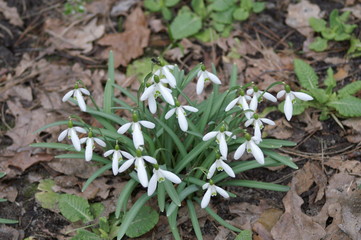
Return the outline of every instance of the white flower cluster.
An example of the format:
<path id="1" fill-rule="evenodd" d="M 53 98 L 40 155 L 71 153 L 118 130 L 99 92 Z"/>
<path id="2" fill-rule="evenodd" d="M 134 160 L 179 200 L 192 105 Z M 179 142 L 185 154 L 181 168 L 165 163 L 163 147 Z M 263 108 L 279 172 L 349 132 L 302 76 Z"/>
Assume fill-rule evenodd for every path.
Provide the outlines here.
<path id="1" fill-rule="evenodd" d="M 152 122 L 138 119 L 138 115 L 135 111 L 132 117 L 132 121 L 124 124 L 116 132 L 120 134 L 124 134 L 130 129 L 136 154 L 135 156 L 125 151 L 121 151 L 117 142 L 115 148 L 107 151 L 103 154 L 105 158 L 112 155 L 112 171 L 114 175 L 124 172 L 134 165 L 134 167 L 141 185 L 148 188 L 147 192 L 149 196 L 153 194 L 157 187 L 157 183 L 167 179 L 176 184 L 181 183 L 181 179 L 175 174 L 165 169 L 161 169 L 156 159 L 150 156 L 143 155 L 144 143 L 144 139 L 142 131 L 142 127 L 152 129 L 156 127 Z M 246 91 L 241 88 L 238 92 L 238 97 L 233 100 L 226 106 L 225 111 L 229 111 L 236 106 L 240 107 L 243 111 L 246 118 L 245 127 L 253 126 L 253 136 L 247 133 L 244 135 L 245 141 L 236 150 L 234 154 L 234 159 L 238 159 L 246 152 L 252 154 L 256 161 L 260 164 L 264 164 L 264 154 L 258 145 L 262 140 L 262 135 L 261 131 L 265 124 L 273 125 L 275 124 L 272 120 L 265 118 L 261 118 L 257 113 L 258 103 L 264 98 L 273 102 L 277 102 L 276 98 L 268 92 L 260 91 L 256 86 Z M 188 131 L 187 111 L 195 113 L 199 111 L 197 108 L 188 105 L 182 106 L 178 99 L 174 98 L 171 90 L 177 87 L 177 82 L 172 72 L 176 66 L 170 65 L 165 65 L 155 72 L 148 80 L 143 93 L 140 97 L 141 101 L 148 101 L 149 111 L 154 115 L 157 111 L 157 98 L 162 97 L 165 102 L 169 104 L 171 108 L 164 116 L 166 120 L 175 115 L 178 120 L 179 127 L 184 132 Z M 204 208 L 209 204 L 210 198 L 218 193 L 227 199 L 230 195 L 224 190 L 213 183 L 212 178 L 216 171 L 224 171 L 229 177 L 236 177 L 233 169 L 226 163 L 228 156 L 228 147 L 227 142 L 237 137 L 231 132 L 226 130 L 226 125 L 222 124 L 219 130 L 209 132 L 202 137 L 203 141 L 207 141 L 215 138 L 219 149 L 216 154 L 216 159 L 209 169 L 207 175 L 210 183 L 206 183 L 201 187 L 206 191 L 201 202 L 201 207 Z M 85 143 L 85 160 L 90 161 L 93 155 L 94 143 L 96 143 L 102 147 L 106 147 L 106 143 L 101 139 L 93 136 L 92 130 L 87 131 L 81 127 L 74 127 L 73 122 L 69 119 L 68 129 L 64 130 L 58 137 L 58 141 L 62 141 L 67 136 L 71 141 L 76 151 L 81 151 L 81 144 Z M 277 99 L 285 96 L 284 110 L 287 120 L 291 120 L 293 109 L 293 105 L 295 98 L 307 101 L 312 100 L 312 97 L 304 93 L 291 91 L 288 85 L 285 85 L 285 90 L 280 91 L 277 95 Z M 216 84 L 221 84 L 220 79 L 215 75 L 207 71 L 203 64 L 197 74 L 198 81 L 197 82 L 196 93 L 200 95 L 203 91 L 205 82 L 210 81 Z M 86 105 L 82 94 L 90 95 L 89 91 L 84 88 L 79 88 L 77 82 L 73 90 L 69 91 L 63 98 L 64 102 L 68 100 L 73 96 L 82 111 L 86 112 Z M 149 181 L 146 168 L 148 163 L 153 166 L 153 174 Z M 79 139 L 77 133 L 85 134 L 88 133 L 87 137 Z"/>

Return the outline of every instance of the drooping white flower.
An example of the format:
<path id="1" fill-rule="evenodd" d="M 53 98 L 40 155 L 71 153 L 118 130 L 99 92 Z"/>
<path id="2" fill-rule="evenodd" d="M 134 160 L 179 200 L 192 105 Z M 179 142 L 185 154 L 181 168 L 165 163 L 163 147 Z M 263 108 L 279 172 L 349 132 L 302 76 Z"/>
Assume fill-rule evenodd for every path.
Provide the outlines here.
<path id="1" fill-rule="evenodd" d="M 232 138 L 235 139 L 235 136 L 233 136 L 232 132 L 228 131 L 225 131 L 225 127 L 223 126 L 222 126 L 219 131 L 213 131 L 206 134 L 202 139 L 203 141 L 207 141 L 211 139 L 216 137 L 216 141 L 219 145 L 219 148 L 220 152 L 224 158 L 227 158 L 228 151 L 228 147 L 226 141 L 226 136 L 230 137 L 232 136 Z"/>
<path id="2" fill-rule="evenodd" d="M 79 88 L 79 87 L 78 83 L 76 83 L 73 90 L 71 90 L 65 94 L 63 98 L 62 99 L 63 102 L 68 101 L 70 97 L 74 96 L 72 97 L 77 101 L 79 106 L 81 110 L 81 111 L 85 112 L 86 110 L 86 105 L 82 94 L 89 95 L 90 95 L 90 93 L 87 89 L 83 88 Z"/>
<path id="3" fill-rule="evenodd" d="M 161 169 L 157 164 L 155 164 L 153 170 L 153 174 L 149 181 L 147 193 L 150 197 L 155 191 L 157 187 L 158 181 L 159 183 L 165 181 L 165 179 L 167 179 L 172 182 L 176 184 L 177 184 L 181 183 L 181 179 L 175 174 L 169 171 Z"/>
<path id="4" fill-rule="evenodd" d="M 245 137 L 246 141 L 238 147 L 234 155 L 234 157 L 236 160 L 240 158 L 244 153 L 246 151 L 249 153 L 251 153 L 259 164 L 264 164 L 264 155 L 262 151 L 257 145 L 261 141 L 259 140 L 262 140 L 255 137 L 256 136 L 252 137 L 247 133 L 246 132 Z"/>
<path id="5" fill-rule="evenodd" d="M 261 128 L 262 130 L 264 126 L 263 123 L 265 123 L 271 125 L 275 125 L 275 122 L 269 119 L 265 118 L 259 118 L 258 114 L 254 114 L 252 117 L 245 122 L 245 127 L 247 127 L 251 125 L 252 124 L 254 128 L 254 135 L 257 139 L 261 139 Z"/>
<path id="6" fill-rule="evenodd" d="M 79 137 L 78 137 L 76 132 L 82 133 L 86 133 L 86 131 L 84 128 L 80 127 L 73 127 L 73 124 L 71 120 L 69 120 L 68 125 L 68 129 L 62 131 L 59 136 L 58 139 L 58 141 L 62 141 L 67 135 L 70 140 L 71 140 L 74 147 L 76 151 L 80 151 L 81 149 L 81 147 Z"/>
<path id="7" fill-rule="evenodd" d="M 221 82 L 219 78 L 214 74 L 206 70 L 204 65 L 202 65 L 200 70 L 198 71 L 197 76 L 198 80 L 197 81 L 196 91 L 199 96 L 203 91 L 205 82 L 210 80 L 211 81 L 215 84 L 221 84 Z"/>
<path id="8" fill-rule="evenodd" d="M 210 201 L 211 197 L 213 197 L 217 195 L 217 193 L 218 193 L 225 198 L 229 198 L 229 194 L 223 189 L 215 185 L 211 179 L 210 182 L 203 185 L 202 188 L 203 190 L 207 189 L 207 190 L 204 195 L 201 202 L 201 206 L 202 208 L 206 208 L 208 205 Z"/>
<path id="9" fill-rule="evenodd" d="M 293 105 L 295 101 L 295 98 L 297 98 L 304 101 L 309 101 L 313 100 L 313 97 L 305 93 L 301 92 L 297 92 L 291 91 L 289 85 L 285 85 L 285 90 L 281 90 L 277 95 L 277 98 L 282 98 L 285 94 L 284 112 L 287 120 L 290 121 L 291 117 L 292 119 L 293 109 Z"/>
<path id="10" fill-rule="evenodd" d="M 157 76 L 165 83 L 167 83 L 173 88 L 177 87 L 176 86 L 176 80 L 174 76 L 171 71 L 172 70 L 173 70 L 175 66 L 173 65 L 164 65 L 153 74 Z M 154 78 L 154 77 L 155 76 L 151 77 Z"/>
<path id="11" fill-rule="evenodd" d="M 132 136 L 134 145 L 137 150 L 139 147 L 144 145 L 144 138 L 141 129 L 141 125 L 147 128 L 152 129 L 155 127 L 155 124 L 151 122 L 143 120 L 142 121 L 138 121 L 138 117 L 136 113 L 134 113 L 133 116 L 133 121 L 125 124 L 119 128 L 117 132 L 120 134 L 123 134 L 131 128 L 132 130 Z"/>
<path id="12" fill-rule="evenodd" d="M 258 106 L 258 102 L 262 100 L 263 99 L 259 99 L 262 94 L 262 98 L 264 98 L 268 100 L 273 102 L 277 102 L 277 98 L 275 97 L 271 94 L 267 92 L 261 91 L 255 86 L 254 88 L 248 89 L 246 93 L 253 96 L 249 106 L 250 106 L 250 110 L 251 108 L 254 112 L 256 110 Z"/>
<path id="13" fill-rule="evenodd" d="M 112 161 L 112 170 L 114 175 L 117 175 L 118 173 L 120 160 L 121 161 L 123 160 L 123 156 L 127 158 L 128 159 L 132 158 L 132 155 L 125 151 L 121 151 L 118 144 L 116 144 L 115 149 L 109 150 L 104 153 L 103 156 L 106 157 L 111 156 L 109 155 L 113 154 Z"/>
<path id="14" fill-rule="evenodd" d="M 157 97 L 161 95 L 164 99 L 165 101 L 171 105 L 175 105 L 174 100 L 172 94 L 171 95 L 172 90 L 164 86 L 163 84 L 167 83 L 167 79 L 160 79 L 156 74 L 151 80 L 149 84 L 145 89 L 144 93 L 141 95 L 140 100 L 143 101 L 148 100 L 148 104 L 150 112 L 154 114 L 154 112 L 155 114 L 157 109 L 156 102 Z"/>
<path id="15" fill-rule="evenodd" d="M 95 148 L 94 142 L 95 142 L 99 145 L 103 147 L 107 146 L 106 145 L 106 143 L 102 140 L 98 138 L 94 137 L 92 132 L 91 130 L 88 134 L 88 137 L 81 138 L 80 141 L 81 144 L 86 143 L 85 154 L 85 159 L 86 161 L 90 161 L 92 158 L 93 153 L 93 149 Z"/>
<path id="16" fill-rule="evenodd" d="M 140 182 L 143 187 L 147 187 L 148 185 L 148 176 L 145 168 L 146 168 L 144 160 L 152 164 L 157 164 L 157 160 L 155 158 L 148 156 L 142 156 L 142 150 L 138 149 L 135 157 L 131 156 L 124 155 L 124 156 L 129 159 L 125 161 L 118 170 L 118 173 L 122 173 L 126 170 L 134 163 L 135 170 L 137 171 L 137 175 Z"/>
<path id="17" fill-rule="evenodd" d="M 239 96 L 233 100 L 226 106 L 225 110 L 226 112 L 232 109 L 236 104 L 244 111 L 245 111 L 245 115 L 247 118 L 248 119 L 252 116 L 253 112 L 255 109 L 251 109 L 249 106 L 247 101 L 252 99 L 251 98 L 251 97 L 245 94 L 245 93 L 242 89 L 238 91 L 239 95 Z"/>
<path id="18" fill-rule="evenodd" d="M 194 107 L 190 106 L 181 106 L 179 102 L 180 101 L 176 101 L 176 107 L 171 109 L 166 113 L 165 118 L 166 119 L 168 119 L 176 113 L 176 116 L 178 120 L 179 125 L 182 131 L 186 132 L 188 129 L 188 123 L 186 117 L 187 114 L 186 114 L 185 110 L 192 112 L 198 112 L 198 109 Z"/>
<path id="19" fill-rule="evenodd" d="M 215 170 L 219 171 L 223 171 L 223 170 L 231 177 L 235 177 L 235 174 L 231 167 L 227 164 L 224 161 L 228 160 L 222 156 L 221 156 L 218 154 L 217 153 L 216 160 L 211 166 L 208 172 L 207 177 L 208 179 L 212 178 L 215 172 Z"/>

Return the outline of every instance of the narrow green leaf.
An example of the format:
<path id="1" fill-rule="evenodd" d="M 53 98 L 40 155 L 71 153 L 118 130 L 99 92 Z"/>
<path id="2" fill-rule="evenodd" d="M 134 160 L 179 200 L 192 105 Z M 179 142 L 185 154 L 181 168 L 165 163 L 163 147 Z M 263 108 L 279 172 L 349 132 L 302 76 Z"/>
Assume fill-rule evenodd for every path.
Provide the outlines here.
<path id="1" fill-rule="evenodd" d="M 307 63 L 299 59 L 295 59 L 294 62 L 294 69 L 298 79 L 303 87 L 309 90 L 318 88 L 318 78 L 315 72 L 311 66 Z"/>
<path id="2" fill-rule="evenodd" d="M 132 100 L 135 103 L 139 102 L 138 101 L 137 97 L 128 90 L 127 89 L 116 84 L 114 84 L 114 87 L 121 91 L 121 93 L 122 93 Z"/>
<path id="3" fill-rule="evenodd" d="M 45 143 L 36 143 L 30 144 L 31 147 L 44 148 L 59 149 L 72 151 L 76 151 L 72 145 L 65 144 L 59 143 L 47 143 L 43 142 Z"/>
<path id="4" fill-rule="evenodd" d="M 297 143 L 290 141 L 286 140 L 274 139 L 267 138 L 269 139 L 263 139 L 261 143 L 260 141 L 259 147 L 272 148 L 279 148 L 283 146 L 290 147 L 296 146 L 297 144 Z"/>
<path id="5" fill-rule="evenodd" d="M 84 192 L 87 188 L 95 179 L 106 171 L 112 168 L 112 163 L 107 163 L 106 165 L 99 169 L 95 172 L 88 178 L 86 182 L 82 188 L 82 192 Z"/>
<path id="6" fill-rule="evenodd" d="M 58 205 L 61 212 L 63 216 L 69 220 L 69 221 L 74 222 L 81 220 L 86 223 L 87 222 L 91 221 L 94 219 L 90 211 L 90 206 L 87 200 L 81 197 L 73 195 L 67 194 L 61 194 L 60 196 Z"/>
<path id="7" fill-rule="evenodd" d="M 276 160 L 294 169 L 298 169 L 298 166 L 293 162 L 291 157 L 283 156 L 271 150 L 266 149 L 262 149 L 263 153 L 267 155 L 275 160 Z"/>
<path id="8" fill-rule="evenodd" d="M 182 240 L 179 233 L 177 226 L 177 220 L 178 206 L 175 211 L 169 216 L 168 217 L 168 222 L 172 233 L 175 240 Z"/>
<path id="9" fill-rule="evenodd" d="M 0 172 L 0 178 L 2 178 L 7 174 L 5 172 Z"/>
<path id="10" fill-rule="evenodd" d="M 158 206 L 161 212 L 164 212 L 165 206 L 165 191 L 164 182 L 160 182 L 162 183 L 158 183 L 157 192 L 157 194 Z"/>
<path id="11" fill-rule="evenodd" d="M 361 80 L 359 80 L 348 84 L 342 88 L 338 91 L 338 96 L 341 98 L 352 95 L 356 93 L 361 90 Z"/>
<path id="12" fill-rule="evenodd" d="M 143 206 L 138 212 L 130 224 L 126 232 L 126 235 L 131 238 L 135 238 L 140 236 L 146 233 L 152 229 L 157 224 L 159 219 L 159 215 L 157 211 L 156 211 L 152 208 L 148 206 Z"/>
<path id="13" fill-rule="evenodd" d="M 114 82 L 114 61 L 113 52 L 111 51 L 109 52 L 108 69 L 108 79 L 106 83 L 104 91 L 103 104 L 103 109 L 104 113 L 111 114 L 115 111 L 112 109 L 113 105 L 113 101 L 112 101 L 114 94 L 114 86 L 113 88 Z"/>
<path id="14" fill-rule="evenodd" d="M 191 194 L 199 190 L 199 186 L 198 188 L 197 186 L 192 184 L 181 191 L 180 190 L 179 197 L 180 201 L 182 201 Z M 173 202 L 168 206 L 167 211 L 167 216 L 169 216 L 173 214 L 173 212 L 179 207 Z M 198 180 L 202 182 L 202 183 L 201 187 L 204 183 L 204 182 L 200 180 Z"/>
<path id="15" fill-rule="evenodd" d="M 348 117 L 357 117 L 361 116 L 361 99 L 353 96 L 345 96 L 345 97 L 335 101 L 329 102 L 327 105 L 332 107 L 336 109 L 338 113 L 339 113 L 343 116 Z"/>
<path id="16" fill-rule="evenodd" d="M 243 230 L 236 236 L 235 240 L 252 240 L 252 231 L 250 230 Z"/>
<path id="17" fill-rule="evenodd" d="M 80 153 L 63 154 L 55 156 L 55 158 L 66 159 L 84 159 L 85 157 L 84 152 Z M 106 164 L 107 164 L 111 161 L 107 159 L 100 156 L 96 154 L 93 154 L 92 159 L 92 160 Z"/>
<path id="18" fill-rule="evenodd" d="M 289 190 L 290 188 L 287 186 L 280 185 L 278 184 L 268 183 L 250 180 L 229 180 L 218 184 L 220 186 L 236 186 L 254 188 L 263 189 L 275 191 L 280 191 L 285 192 Z"/>
<path id="19" fill-rule="evenodd" d="M 202 234 L 199 223 L 195 208 L 192 201 L 188 199 L 187 202 L 188 210 L 190 217 L 192 223 L 193 229 L 198 240 L 202 240 L 203 239 Z"/>
<path id="20" fill-rule="evenodd" d="M 144 207 L 144 205 L 151 197 L 146 194 L 143 194 L 134 204 L 130 210 L 125 214 L 122 224 L 120 226 L 119 231 L 118 229 L 117 239 L 120 240 L 123 238 L 134 219 L 137 215 L 140 210 Z"/>
<path id="21" fill-rule="evenodd" d="M 106 113 L 104 112 L 91 109 L 88 109 L 87 112 L 92 115 L 99 116 L 109 120 L 120 125 L 122 125 L 126 123 L 126 121 L 122 118 L 114 114 L 110 113 Z"/>
<path id="22" fill-rule="evenodd" d="M 8 219 L 0 218 L 0 224 L 15 224 L 19 222 L 16 220 L 12 220 Z"/>
<path id="23" fill-rule="evenodd" d="M 166 179 L 164 182 L 165 189 L 167 192 L 169 196 L 172 200 L 177 206 L 181 206 L 181 201 L 178 195 L 177 191 L 176 191 L 174 186 L 173 183 Z"/>
<path id="24" fill-rule="evenodd" d="M 126 209 L 126 205 L 130 196 L 132 192 L 138 184 L 138 183 L 136 180 L 132 179 L 130 179 L 127 183 L 124 188 L 119 195 L 116 207 L 116 211 L 115 212 L 116 218 L 119 218 L 122 210 L 125 211 Z"/>

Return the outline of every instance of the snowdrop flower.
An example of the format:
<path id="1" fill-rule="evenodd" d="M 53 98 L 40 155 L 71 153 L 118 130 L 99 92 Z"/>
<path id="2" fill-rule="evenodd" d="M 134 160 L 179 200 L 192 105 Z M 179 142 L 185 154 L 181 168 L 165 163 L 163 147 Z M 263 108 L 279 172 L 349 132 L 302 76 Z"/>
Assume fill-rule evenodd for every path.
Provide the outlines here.
<path id="1" fill-rule="evenodd" d="M 198 80 L 197 81 L 196 91 L 199 96 L 202 92 L 204 88 L 204 83 L 209 80 L 213 82 L 215 84 L 221 84 L 221 82 L 219 78 L 214 74 L 206 70 L 204 65 L 202 65 L 200 70 L 198 71 L 197 76 Z"/>
<path id="2" fill-rule="evenodd" d="M 154 114 L 154 112 L 155 114 L 157 109 L 156 102 L 156 98 L 161 95 L 163 97 L 165 101 L 171 105 L 175 104 L 171 93 L 171 89 L 167 88 L 162 84 L 166 83 L 166 79 L 161 79 L 161 81 L 157 75 L 154 75 L 152 79 L 150 85 L 146 87 L 144 93 L 141 95 L 140 100 L 143 101 L 148 100 L 148 104 L 150 112 Z"/>
<path id="3" fill-rule="evenodd" d="M 85 112 L 86 110 L 86 105 L 82 94 L 89 95 L 90 95 L 90 93 L 87 89 L 83 88 L 79 88 L 79 87 L 78 83 L 76 83 L 73 90 L 72 90 L 65 94 L 62 100 L 64 102 L 68 100 L 69 100 L 69 98 L 73 96 L 74 99 L 77 100 L 79 106 L 81 110 L 81 111 Z"/>
<path id="4" fill-rule="evenodd" d="M 213 131 L 206 134 L 202 139 L 203 141 L 207 141 L 215 137 L 216 137 L 216 140 L 219 145 L 219 148 L 220 152 L 224 158 L 227 158 L 228 151 L 228 147 L 226 141 L 226 136 L 231 137 L 231 135 L 234 140 L 236 136 L 232 136 L 232 132 L 228 131 L 225 131 L 225 127 L 223 126 L 222 126 L 219 131 Z"/>
<path id="5" fill-rule="evenodd" d="M 203 190 L 207 189 L 207 190 L 203 197 L 201 202 L 201 206 L 202 208 L 206 208 L 208 205 L 210 201 L 210 198 L 217 195 L 217 193 L 218 193 L 225 198 L 229 198 L 229 194 L 223 189 L 215 185 L 211 179 L 210 182 L 203 185 L 202 188 Z"/>
<path id="6" fill-rule="evenodd" d="M 176 86 L 176 80 L 174 76 L 170 71 L 174 69 L 174 65 L 164 65 L 153 74 L 157 76 L 160 78 L 164 79 L 164 82 L 169 84 L 172 88 L 175 88 Z M 155 76 L 151 77 L 154 78 L 154 77 Z"/>
<path id="7" fill-rule="evenodd" d="M 198 112 L 198 109 L 194 107 L 190 106 L 181 106 L 179 102 L 180 101 L 176 101 L 176 107 L 168 111 L 165 116 L 165 119 L 168 119 L 176 113 L 176 116 L 178 120 L 179 125 L 182 131 L 186 132 L 188 129 L 188 123 L 186 117 L 187 114 L 186 114 L 185 110 L 192 112 Z"/>
<path id="8" fill-rule="evenodd" d="M 133 113 L 133 122 L 127 123 L 120 127 L 117 132 L 120 134 L 124 134 L 130 127 L 132 130 L 132 136 L 134 145 L 137 150 L 139 147 L 144 145 L 144 138 L 141 129 L 141 125 L 147 128 L 152 129 L 155 127 L 155 124 L 151 122 L 143 120 L 142 121 L 138 121 L 138 115 L 135 113 Z"/>
<path id="9" fill-rule="evenodd" d="M 287 120 L 290 121 L 291 117 L 292 119 L 293 109 L 293 105 L 295 101 L 295 98 L 297 98 L 304 101 L 308 101 L 313 100 L 313 97 L 305 93 L 301 92 L 297 92 L 291 91 L 289 85 L 285 85 L 285 90 L 281 90 L 277 95 L 277 98 L 282 98 L 285 94 L 284 112 Z"/>
<path id="10" fill-rule="evenodd" d="M 224 160 L 228 160 L 222 156 L 221 156 L 218 154 L 217 153 L 216 159 L 217 159 L 211 166 L 209 170 L 207 175 L 207 179 L 211 179 L 214 174 L 216 169 L 218 170 L 216 171 L 223 171 L 223 170 L 231 177 L 235 177 L 235 173 L 234 172 L 230 166 L 224 162 Z"/>
<path id="11" fill-rule="evenodd" d="M 109 155 L 113 154 L 112 161 L 112 170 L 114 175 L 116 175 L 118 174 L 119 166 L 119 162 L 124 159 L 123 158 L 122 156 L 124 156 L 128 159 L 132 158 L 132 155 L 125 151 L 121 151 L 118 144 L 116 144 L 115 149 L 109 150 L 104 153 L 103 156 L 106 157 L 111 156 Z"/>
<path id="12" fill-rule="evenodd" d="M 254 136 L 259 139 L 261 139 L 261 128 L 262 130 L 264 126 L 263 123 L 265 123 L 271 125 L 275 125 L 275 122 L 269 119 L 265 118 L 259 118 L 259 115 L 257 114 L 255 114 L 251 117 L 253 118 L 248 119 L 245 123 L 245 127 L 247 127 L 251 125 L 252 124 L 254 128 Z"/>
<path id="13" fill-rule="evenodd" d="M 252 153 L 252 154 L 258 163 L 263 165 L 264 163 L 264 155 L 260 148 L 256 145 L 260 142 L 261 139 L 256 138 L 255 136 L 253 137 L 250 136 L 250 134 L 246 133 L 245 136 L 246 141 L 238 147 L 234 155 L 235 160 L 239 159 L 244 153 L 246 149 L 248 153 Z"/>
<path id="14" fill-rule="evenodd" d="M 226 112 L 232 109 L 236 104 L 245 111 L 245 114 L 248 120 L 252 115 L 253 114 L 251 110 L 255 111 L 254 110 L 256 109 L 250 109 L 249 104 L 248 106 L 247 100 L 251 100 L 251 97 L 245 94 L 245 93 L 242 89 L 237 93 L 239 93 L 239 97 L 238 97 L 233 100 L 226 106 L 225 110 Z"/>
<path id="15" fill-rule="evenodd" d="M 124 155 L 129 160 L 126 160 L 118 170 L 118 173 L 122 173 L 126 170 L 134 163 L 135 169 L 137 171 L 137 175 L 140 182 L 143 187 L 147 187 L 148 185 L 148 176 L 145 168 L 145 164 L 144 160 L 152 164 L 157 164 L 157 160 L 155 158 L 148 156 L 142 156 L 142 152 L 140 148 L 136 150 L 136 157 Z"/>
<path id="16" fill-rule="evenodd" d="M 172 182 L 176 184 L 177 184 L 181 183 L 181 179 L 175 174 L 171 172 L 166 170 L 160 169 L 158 164 L 155 164 L 153 170 L 153 175 L 150 179 L 149 181 L 147 193 L 150 197 L 155 191 L 157 187 L 158 181 L 159 183 L 165 181 L 165 179 L 167 179 Z"/>
<path id="17" fill-rule="evenodd" d="M 246 93 L 253 96 L 251 101 L 250 104 L 250 108 L 254 111 L 257 109 L 259 100 L 263 100 L 261 99 L 259 99 L 261 95 L 268 100 L 273 102 L 277 102 L 277 98 L 275 97 L 271 94 L 267 92 L 260 91 L 257 86 L 252 87 L 254 88 L 248 89 Z"/>
<path id="18" fill-rule="evenodd" d="M 62 141 L 67 135 L 70 140 L 71 140 L 73 145 L 77 152 L 81 150 L 81 147 L 79 137 L 78 137 L 76 132 L 82 133 L 86 133 L 86 131 L 84 128 L 80 127 L 73 127 L 73 122 L 70 120 L 69 119 L 68 125 L 68 129 L 62 131 L 58 138 L 58 141 Z"/>
<path id="19" fill-rule="evenodd" d="M 92 132 L 91 130 L 88 134 L 88 137 L 82 138 L 81 137 L 80 142 L 81 144 L 86 143 L 85 155 L 85 159 L 86 161 L 90 161 L 92 158 L 93 153 L 93 149 L 95 148 L 94 142 L 95 142 L 99 145 L 103 147 L 107 146 L 106 145 L 106 143 L 102 140 L 98 138 L 94 137 Z"/>

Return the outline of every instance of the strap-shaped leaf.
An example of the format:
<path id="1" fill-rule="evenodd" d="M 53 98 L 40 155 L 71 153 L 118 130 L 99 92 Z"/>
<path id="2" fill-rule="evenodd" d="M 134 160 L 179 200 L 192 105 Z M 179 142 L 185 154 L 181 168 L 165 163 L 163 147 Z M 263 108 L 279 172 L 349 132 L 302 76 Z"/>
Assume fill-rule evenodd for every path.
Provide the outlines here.
<path id="1" fill-rule="evenodd" d="M 220 185 L 218 186 L 238 186 L 243 187 L 256 188 L 269 190 L 276 191 L 281 191 L 285 192 L 289 190 L 289 188 L 290 187 L 277 184 L 261 182 L 257 181 L 249 180 L 229 180 L 218 184 Z"/>
<path id="2" fill-rule="evenodd" d="M 328 106 L 330 106 L 336 109 L 338 113 L 339 113 L 343 116 L 348 117 L 357 117 L 361 116 L 361 99 L 353 96 L 347 96 L 341 99 L 328 103 Z"/>
<path id="3" fill-rule="evenodd" d="M 311 66 L 307 63 L 299 59 L 295 59 L 294 62 L 294 69 L 298 79 L 300 82 L 302 87 L 303 87 L 309 90 L 318 88 L 318 78 L 315 72 Z"/>

